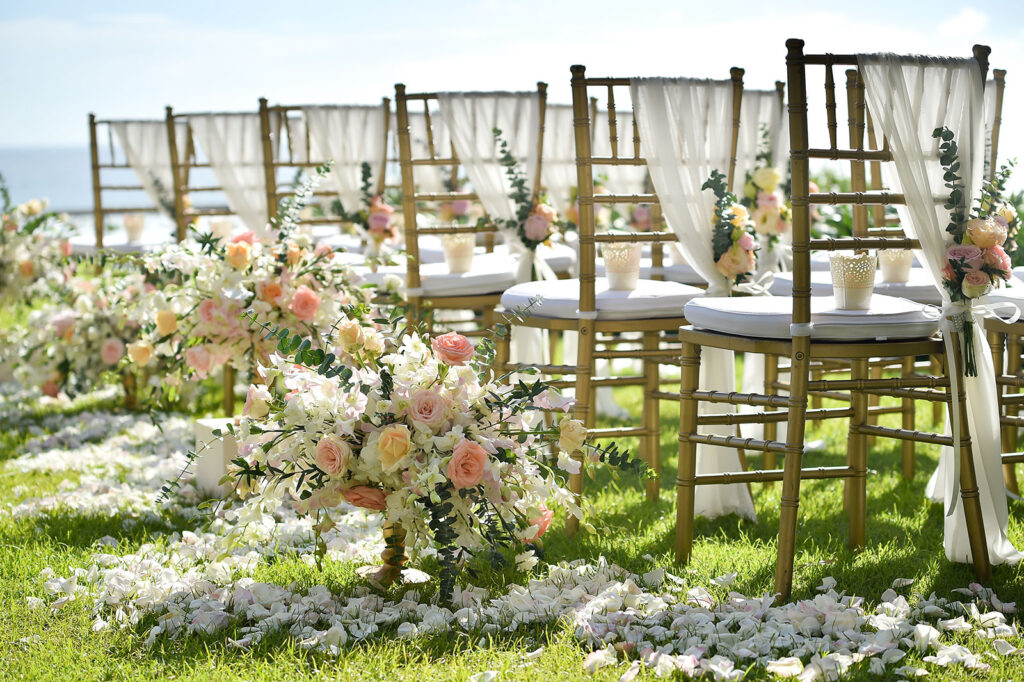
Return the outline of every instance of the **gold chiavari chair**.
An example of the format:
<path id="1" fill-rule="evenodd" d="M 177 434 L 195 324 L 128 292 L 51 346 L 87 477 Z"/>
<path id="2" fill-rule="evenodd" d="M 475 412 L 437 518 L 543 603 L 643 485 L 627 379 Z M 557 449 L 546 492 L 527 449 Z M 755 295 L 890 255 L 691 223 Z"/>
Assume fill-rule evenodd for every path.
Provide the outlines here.
<path id="1" fill-rule="evenodd" d="M 404 226 L 405 234 L 407 299 L 412 317 L 424 320 L 428 311 L 474 311 L 480 324 L 467 334 L 479 335 L 493 324 L 495 310 L 502 292 L 516 282 L 513 259 L 494 253 L 481 265 L 475 257 L 473 269 L 461 275 L 449 275 L 442 264 L 423 264 L 420 257 L 420 237 L 437 236 L 473 233 L 493 234 L 498 231 L 493 222 L 485 225 L 448 223 L 424 226 L 418 213 L 421 205 L 438 205 L 458 201 L 479 201 L 476 192 L 450 191 L 421 191 L 416 172 L 417 167 L 448 167 L 454 177 L 458 172 L 460 162 L 453 143 L 449 143 L 448 149 L 439 149 L 435 143 L 433 118 L 437 116 L 438 93 L 408 93 L 404 84 L 395 85 L 395 100 L 399 156 L 401 169 Z M 534 198 L 538 196 L 542 167 L 543 137 L 547 84 L 541 82 L 536 85 L 539 108 L 537 138 L 537 166 L 532 189 Z M 412 140 L 410 103 L 421 103 L 426 146 L 423 156 L 417 153 Z M 473 93 L 485 96 L 489 93 Z"/>
<path id="2" fill-rule="evenodd" d="M 810 193 L 809 159 L 842 159 L 861 163 L 873 160 L 890 161 L 894 157 L 886 144 L 880 151 L 866 150 L 857 124 L 854 139 L 848 149 L 838 147 L 834 66 L 857 67 L 857 55 L 804 54 L 802 40 L 787 40 L 788 99 L 790 113 L 794 275 L 793 297 L 772 297 L 774 309 L 755 299 L 695 299 L 685 307 L 691 326 L 681 327 L 682 355 L 680 446 L 678 478 L 676 560 L 690 560 L 694 531 L 694 494 L 696 485 L 782 480 L 781 506 L 775 591 L 787 599 L 791 593 L 801 479 L 846 479 L 848 483 L 849 542 L 856 549 L 866 541 L 866 511 L 867 435 L 954 446 L 951 436 L 870 425 L 868 421 L 868 394 L 931 400 L 947 399 L 936 388 L 950 389 L 952 371 L 963 377 L 959 333 L 952 333 L 953 357 L 946 357 L 947 376 L 868 379 L 868 363 L 871 359 L 943 354 L 943 342 L 934 336 L 938 322 L 915 308 L 888 304 L 895 317 L 862 317 L 853 322 L 829 312 L 832 304 L 827 298 L 815 304 L 811 294 L 811 249 L 836 251 L 878 248 L 921 248 L 917 240 L 892 237 L 810 238 L 810 208 L 817 204 L 846 204 L 863 207 L 906 203 L 903 196 L 884 192 Z M 723 348 L 772 356 L 791 356 L 789 395 L 734 393 L 698 390 L 700 349 Z M 961 497 L 964 505 L 974 571 L 983 580 L 991 573 L 968 426 L 965 395 L 961 391 L 949 410 L 959 410 Z M 784 468 L 714 475 L 696 475 L 696 446 L 702 443 L 784 454 Z M 836 418 L 850 419 L 848 464 L 803 468 L 805 422 Z M 811 148 L 808 142 L 807 66 L 824 66 L 829 148 Z M 699 426 L 717 423 L 788 423 L 786 442 L 715 436 L 700 433 Z M 841 359 L 851 362 L 851 379 L 810 380 L 810 362 Z M 811 391 L 849 392 L 849 407 L 808 409 L 808 396 Z M 703 416 L 698 409 L 700 402 L 762 407 L 758 413 Z M 988 69 L 988 48 L 976 45 L 974 53 L 984 73 Z M 854 104 L 858 122 L 865 113 L 862 99 Z M 877 294 L 872 305 L 880 305 Z"/>
<path id="3" fill-rule="evenodd" d="M 169 215 L 173 215 L 173 192 L 170 181 L 163 185 L 155 172 L 149 172 L 145 169 L 132 164 L 123 137 L 129 127 L 144 128 L 152 127 L 158 136 L 163 137 L 164 122 L 160 120 L 99 119 L 91 112 L 88 116 L 89 129 L 95 246 L 98 250 L 104 247 L 104 223 L 108 214 L 159 213 L 162 209 Z M 145 192 L 151 195 L 165 195 L 166 205 L 110 206 L 106 204 L 104 193 L 121 192 L 136 195 Z M 127 184 L 123 179 L 129 170 L 135 172 L 137 183 Z M 100 137 L 105 137 L 105 158 L 100 146 Z M 160 172 L 160 176 L 170 176 L 171 171 L 168 158 L 166 173 Z M 111 175 L 121 180 L 109 179 Z"/>
<path id="4" fill-rule="evenodd" d="M 632 116 L 631 131 L 621 131 L 633 143 L 620 145 L 615 95 L 630 86 L 629 78 L 588 78 L 582 65 L 571 67 L 576 153 L 577 187 L 579 210 L 579 276 L 575 279 L 518 285 L 505 293 L 501 304 L 509 310 L 539 298 L 543 299 L 519 325 L 559 332 L 575 331 L 578 335 L 576 357 L 562 365 L 545 365 L 533 367 L 546 375 L 573 376 L 552 382 L 557 387 L 575 387 L 574 415 L 585 423 L 591 436 L 599 439 L 639 437 L 642 456 L 656 473 L 660 473 L 659 365 L 673 363 L 677 352 L 662 346 L 662 335 L 673 331 L 683 322 L 682 305 L 703 293 L 701 289 L 676 282 L 641 280 L 634 292 L 609 291 L 607 279 L 597 277 L 597 244 L 648 243 L 657 249 L 677 239 L 675 233 L 664 231 L 613 233 L 596 233 L 595 208 L 604 205 L 644 203 L 659 207 L 657 194 L 594 193 L 595 167 L 646 167 L 647 162 L 640 154 L 641 131 Z M 638 376 L 594 377 L 594 360 L 639 359 L 642 363 L 643 406 L 640 426 L 595 428 L 595 410 L 592 403 L 593 389 L 599 386 L 636 385 Z M 594 109 L 590 104 L 590 87 L 606 91 L 607 156 L 596 156 L 593 152 L 595 141 L 603 134 L 593 130 Z M 733 166 L 738 135 L 743 69 L 731 69 L 733 99 L 730 145 Z M 499 344 L 496 365 L 499 371 L 525 370 L 526 365 L 509 362 L 508 340 Z M 605 344 L 617 342 L 625 332 L 641 334 L 641 348 L 609 349 Z M 582 492 L 582 473 L 570 475 L 570 488 L 578 497 Z M 648 499 L 657 498 L 658 480 L 647 481 Z M 569 518 L 567 530 L 571 535 L 578 530 L 578 524 Z"/>
<path id="5" fill-rule="evenodd" d="M 280 200 L 291 193 L 291 180 L 282 188 L 281 171 L 303 171 L 321 166 L 330 161 L 335 161 L 327 151 L 328 145 L 314 143 L 314 135 L 329 136 L 330 130 L 312 132 L 313 124 L 306 113 L 312 110 L 324 111 L 334 109 L 351 111 L 365 117 L 381 117 L 382 123 L 377 152 L 364 162 L 371 163 L 374 179 L 374 194 L 380 195 L 384 192 L 390 129 L 390 99 L 385 96 L 379 106 L 325 105 L 269 105 L 265 97 L 259 100 L 267 205 L 275 212 Z M 338 225 L 341 218 L 328 215 L 301 218 L 301 222 L 311 225 Z M 314 197 L 338 197 L 339 191 L 321 187 L 314 191 Z M 345 181 L 329 177 L 327 184 L 337 187 Z M 345 211 L 357 211 L 359 206 L 343 206 Z M 358 188 L 357 184 L 346 193 L 351 196 Z"/>

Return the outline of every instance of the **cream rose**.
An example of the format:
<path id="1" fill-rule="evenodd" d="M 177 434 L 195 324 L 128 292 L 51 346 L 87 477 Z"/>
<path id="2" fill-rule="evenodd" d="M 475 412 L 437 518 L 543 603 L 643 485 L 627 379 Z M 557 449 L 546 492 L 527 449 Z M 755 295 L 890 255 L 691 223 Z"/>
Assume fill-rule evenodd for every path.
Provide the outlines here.
<path id="1" fill-rule="evenodd" d="M 571 454 L 581 448 L 587 437 L 587 432 L 584 424 L 580 421 L 564 415 L 559 424 L 559 447 L 566 452 Z"/>
<path id="2" fill-rule="evenodd" d="M 976 270 L 972 270 L 965 273 L 961 288 L 963 294 L 969 298 L 977 298 L 986 295 L 991 288 L 991 283 L 988 275 L 982 271 Z"/>
<path id="3" fill-rule="evenodd" d="M 409 400 L 408 415 L 410 420 L 434 430 L 444 424 L 448 416 L 448 401 L 436 391 L 426 389 L 422 389 L 413 393 Z"/>
<path id="4" fill-rule="evenodd" d="M 130 359 L 135 363 L 141 366 L 147 365 L 152 359 L 154 349 L 152 345 L 145 341 L 140 340 L 129 344 L 127 348 L 127 352 Z"/>
<path id="5" fill-rule="evenodd" d="M 976 218 L 969 221 L 967 227 L 967 234 L 973 244 L 982 249 L 986 249 L 995 245 L 1001 245 L 1006 242 L 1007 234 L 1007 230 L 1005 226 L 990 218 L 986 219 Z"/>
<path id="6" fill-rule="evenodd" d="M 773 192 L 781 180 L 782 176 L 780 169 L 772 167 L 763 167 L 756 170 L 752 175 L 752 181 L 757 187 L 766 192 Z"/>
<path id="7" fill-rule="evenodd" d="M 350 352 L 359 349 L 362 345 L 362 332 L 361 327 L 358 321 L 350 319 L 345 319 L 337 324 L 337 334 L 338 344 L 345 350 Z"/>
<path id="8" fill-rule="evenodd" d="M 248 389 L 245 403 L 243 409 L 243 414 L 256 419 L 260 419 L 266 416 L 269 412 L 269 404 L 271 396 L 267 388 L 262 386 L 250 385 Z"/>

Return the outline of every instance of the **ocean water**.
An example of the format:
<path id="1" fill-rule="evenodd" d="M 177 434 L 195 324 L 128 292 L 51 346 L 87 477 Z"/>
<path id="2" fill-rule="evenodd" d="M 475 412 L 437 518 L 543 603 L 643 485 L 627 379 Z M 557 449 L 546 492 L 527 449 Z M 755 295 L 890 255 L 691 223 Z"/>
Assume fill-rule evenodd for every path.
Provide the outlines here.
<path id="1" fill-rule="evenodd" d="M 11 192 L 12 201 L 20 203 L 32 198 L 49 199 L 51 209 L 73 213 L 91 212 L 92 206 L 91 171 L 89 149 L 84 147 L 44 147 L 0 148 L 0 171 L 3 175 Z"/>

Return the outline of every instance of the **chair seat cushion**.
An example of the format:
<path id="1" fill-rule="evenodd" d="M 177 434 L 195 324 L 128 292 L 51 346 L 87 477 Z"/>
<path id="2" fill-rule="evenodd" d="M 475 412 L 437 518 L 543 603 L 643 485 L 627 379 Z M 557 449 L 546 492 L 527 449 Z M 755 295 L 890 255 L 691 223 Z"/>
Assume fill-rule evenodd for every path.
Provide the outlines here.
<path id="1" fill-rule="evenodd" d="M 876 294 L 872 297 L 871 309 L 866 311 L 852 310 L 837 310 L 832 296 L 811 297 L 812 337 L 821 340 L 853 341 L 858 340 L 912 338 L 928 337 L 938 329 L 939 314 L 936 310 L 908 300 Z M 789 339 L 793 300 L 789 296 L 750 296 L 746 297 L 704 297 L 691 300 L 685 307 L 685 317 L 694 327 L 733 335 L 757 338 Z"/>
<path id="2" fill-rule="evenodd" d="M 504 255 L 495 253 L 474 255 L 473 266 L 469 272 L 457 274 L 449 273 L 447 263 L 427 263 L 420 266 L 421 287 L 425 296 L 458 296 L 496 294 L 504 291 L 515 283 L 517 275 L 514 262 Z M 405 280 L 407 271 L 404 259 L 400 256 L 395 258 L 397 265 L 379 267 L 375 273 L 364 266 L 358 266 L 354 269 L 367 283 L 380 284 L 386 275 L 396 275 Z"/>
<path id="3" fill-rule="evenodd" d="M 888 283 L 880 281 L 880 273 L 876 273 L 875 293 L 907 299 L 913 301 L 930 305 L 941 305 L 941 296 L 924 268 L 911 268 L 909 280 L 904 283 Z M 812 271 L 811 276 L 812 296 L 829 296 L 833 294 L 831 274 L 827 269 L 823 271 Z M 792 282 L 793 272 L 777 273 L 769 291 L 776 296 L 790 296 L 792 292 Z"/>
<path id="4" fill-rule="evenodd" d="M 666 257 L 665 263 L 658 271 L 665 280 L 700 287 L 707 287 L 707 282 L 689 264 L 669 264 Z M 653 271 L 651 259 L 647 257 L 643 257 L 640 262 L 640 277 L 644 279 L 650 279 Z M 595 272 L 598 277 L 605 277 L 605 267 L 602 260 L 597 260 Z"/>
<path id="5" fill-rule="evenodd" d="M 982 300 L 986 303 L 1011 303 L 1017 306 L 1020 311 L 1022 316 L 1024 316 L 1024 281 L 1020 280 L 1020 275 L 1024 275 L 1024 271 L 1017 273 L 1018 270 L 1024 270 L 1019 268 L 1014 270 L 1015 276 L 1005 285 L 993 290 L 990 294 Z M 999 314 L 1003 317 L 1007 316 L 1004 312 Z"/>
<path id="6" fill-rule="evenodd" d="M 609 290 L 607 279 L 598 277 L 595 284 L 597 318 L 603 320 L 618 320 L 681 317 L 683 306 L 692 299 L 703 294 L 702 290 L 676 282 L 640 280 L 635 290 L 629 291 Z M 507 309 L 527 306 L 532 299 L 541 298 L 540 302 L 530 310 L 530 314 L 539 317 L 566 319 L 578 319 L 580 279 L 566 279 L 554 281 L 538 281 L 514 285 L 502 295 L 501 304 Z"/>

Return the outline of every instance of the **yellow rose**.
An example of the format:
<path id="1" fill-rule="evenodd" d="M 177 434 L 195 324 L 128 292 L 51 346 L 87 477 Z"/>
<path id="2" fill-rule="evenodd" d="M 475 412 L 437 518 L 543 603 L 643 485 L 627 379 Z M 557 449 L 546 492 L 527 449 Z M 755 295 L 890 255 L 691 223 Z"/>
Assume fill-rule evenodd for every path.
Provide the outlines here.
<path id="1" fill-rule="evenodd" d="M 405 425 L 393 424 L 381 430 L 377 444 L 382 468 L 389 473 L 397 469 L 411 449 L 411 438 L 409 430 Z"/>
<path id="2" fill-rule="evenodd" d="M 1018 216 L 1015 207 L 1009 204 L 1003 203 L 997 208 L 996 213 L 1006 221 L 1008 225 L 1012 225 Z"/>
<path id="3" fill-rule="evenodd" d="M 564 416 L 559 423 L 559 447 L 564 451 L 571 454 L 581 448 L 586 439 L 587 432 L 583 422 Z"/>
<path id="4" fill-rule="evenodd" d="M 1006 227 L 990 218 L 986 219 L 976 218 L 969 221 L 967 227 L 967 234 L 973 244 L 982 249 L 986 249 L 996 245 L 1001 245 L 1006 241 L 1007 235 Z"/>
<path id="5" fill-rule="evenodd" d="M 763 167 L 756 170 L 752 175 L 752 182 L 762 190 L 768 192 L 773 192 L 781 180 L 782 175 L 778 168 L 771 167 Z"/>
<path id="6" fill-rule="evenodd" d="M 362 346 L 363 338 L 361 327 L 357 320 L 346 319 L 338 323 L 337 328 L 338 343 L 345 350 L 351 352 L 357 350 Z"/>
<path id="7" fill-rule="evenodd" d="M 34 267 L 33 263 L 29 260 L 23 260 L 18 263 L 18 268 L 19 274 L 23 277 L 27 278 L 32 276 L 34 272 Z"/>
<path id="8" fill-rule="evenodd" d="M 177 316 L 171 310 L 159 310 L 156 315 L 156 326 L 158 334 L 162 336 L 166 336 L 176 331 L 178 326 Z"/>
<path id="9" fill-rule="evenodd" d="M 732 216 L 731 221 L 734 226 L 739 227 L 745 226 L 749 221 L 749 214 L 746 208 L 740 204 L 737 203 L 730 206 L 729 211 Z"/>
<path id="10" fill-rule="evenodd" d="M 147 365 L 152 359 L 154 349 L 152 345 L 145 341 L 140 340 L 130 344 L 127 347 L 127 352 L 131 361 L 141 366 Z"/>
<path id="11" fill-rule="evenodd" d="M 33 216 L 41 214 L 46 207 L 46 203 L 38 199 L 31 199 L 20 207 L 23 213 L 27 216 Z"/>
<path id="12" fill-rule="evenodd" d="M 229 263 L 236 269 L 242 269 L 248 266 L 250 259 L 250 246 L 247 242 L 242 241 L 228 244 L 226 248 L 226 256 Z"/>

